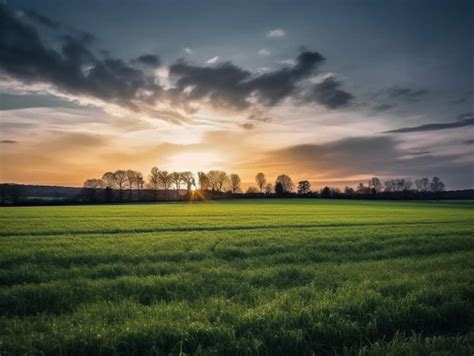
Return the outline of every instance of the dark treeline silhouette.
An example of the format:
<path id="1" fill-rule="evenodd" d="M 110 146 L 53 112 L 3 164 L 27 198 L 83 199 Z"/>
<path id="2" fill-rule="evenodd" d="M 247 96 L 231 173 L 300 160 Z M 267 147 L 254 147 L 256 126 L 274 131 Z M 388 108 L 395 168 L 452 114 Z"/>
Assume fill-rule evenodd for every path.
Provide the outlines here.
<path id="1" fill-rule="evenodd" d="M 260 172 L 255 176 L 255 186 L 251 186 L 243 193 L 240 175 L 234 173 L 229 174 L 221 170 L 211 170 L 207 172 L 199 172 L 195 175 L 191 172 L 169 172 L 154 166 L 146 177 L 140 172 L 129 170 L 118 170 L 114 172 L 105 172 L 101 178 L 92 178 L 85 181 L 82 188 L 53 187 L 10 184 L 0 184 L 0 198 L 3 205 L 40 204 L 140 202 L 231 199 L 254 198 L 296 198 L 355 199 L 390 199 L 394 200 L 411 199 L 474 199 L 474 190 L 445 191 L 445 184 L 437 177 L 412 180 L 404 178 L 387 180 L 383 182 L 377 177 L 373 177 L 365 183 L 361 182 L 355 189 L 347 186 L 343 189 L 328 187 L 315 191 L 311 189 L 310 180 L 302 180 L 295 185 L 289 175 L 280 174 L 273 183 L 268 181 L 264 173 Z"/>

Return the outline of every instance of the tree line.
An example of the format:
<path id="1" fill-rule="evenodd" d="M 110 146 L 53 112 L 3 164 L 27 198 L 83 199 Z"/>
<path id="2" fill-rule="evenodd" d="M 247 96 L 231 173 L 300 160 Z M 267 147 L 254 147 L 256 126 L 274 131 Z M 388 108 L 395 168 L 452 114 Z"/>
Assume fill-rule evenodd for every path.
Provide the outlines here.
<path id="1" fill-rule="evenodd" d="M 269 196 L 302 196 L 315 197 L 372 196 L 383 193 L 390 193 L 394 194 L 403 192 L 438 193 L 445 190 L 445 185 L 438 176 L 431 179 L 424 177 L 413 181 L 407 178 L 392 179 L 382 182 L 377 176 L 368 180 L 367 185 L 361 182 L 355 189 L 347 186 L 342 190 L 338 188 L 326 187 L 316 191 L 312 190 L 310 181 L 306 180 L 299 181 L 296 185 L 288 174 L 280 174 L 273 182 L 269 181 L 264 173 L 260 172 L 255 175 L 255 184 L 243 191 L 241 177 L 235 173 L 230 174 L 221 170 L 211 170 L 207 172 L 200 171 L 195 176 L 191 171 L 173 172 L 161 170 L 157 167 L 152 167 L 146 179 L 142 173 L 132 170 L 121 170 L 105 172 L 101 178 L 87 179 L 82 186 L 89 194 L 92 200 L 98 191 L 108 191 L 111 200 L 114 195 L 113 191 L 118 192 L 118 199 L 141 200 L 145 191 L 148 198 L 151 194 L 155 200 L 174 200 L 187 199 L 195 195 L 206 193 L 211 196 L 250 196 L 254 197 Z"/>

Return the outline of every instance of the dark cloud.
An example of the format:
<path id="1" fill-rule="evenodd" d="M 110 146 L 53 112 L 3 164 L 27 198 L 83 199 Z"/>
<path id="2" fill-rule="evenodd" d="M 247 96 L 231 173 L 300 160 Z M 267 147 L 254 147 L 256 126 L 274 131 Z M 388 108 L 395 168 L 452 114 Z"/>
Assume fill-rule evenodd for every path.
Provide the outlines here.
<path id="1" fill-rule="evenodd" d="M 263 122 L 271 122 L 272 120 L 271 118 L 267 116 L 263 116 L 259 114 L 252 114 L 248 116 L 248 120 Z"/>
<path id="2" fill-rule="evenodd" d="M 474 139 L 466 139 L 468 140 L 464 140 L 463 143 L 467 145 L 474 145 Z"/>
<path id="3" fill-rule="evenodd" d="M 176 87 L 164 90 L 159 84 L 154 74 L 144 70 L 143 66 L 156 67 L 160 65 L 159 56 L 152 54 L 144 54 L 129 62 L 107 56 L 97 56 L 91 46 L 96 38 L 91 34 L 69 30 L 33 12 L 26 12 L 22 14 L 0 3 L 0 70 L 7 76 L 28 84 L 38 83 L 50 85 L 54 90 L 76 96 L 98 99 L 108 104 L 113 104 L 134 111 L 147 112 L 165 119 L 175 121 L 184 120 L 183 111 L 189 114 L 197 110 L 195 103 L 208 102 L 215 107 L 234 110 L 249 109 L 257 104 L 261 106 L 273 106 L 288 98 L 300 98 L 300 84 L 315 73 L 318 66 L 326 59 L 317 52 L 303 50 L 296 59 L 295 64 L 259 74 L 253 73 L 228 62 L 211 67 L 192 65 L 179 60 L 170 67 L 170 73 L 175 79 Z M 328 79 L 314 87 L 311 96 L 311 100 L 332 109 L 344 106 L 352 99 L 352 95 L 340 89 L 340 83 L 334 79 Z M 60 43 L 50 43 L 43 40 L 34 24 L 39 22 L 62 33 L 55 37 Z M 170 109 L 165 112 L 155 110 L 157 100 L 167 104 Z M 25 21 L 26 17 L 35 21 Z"/>
<path id="4" fill-rule="evenodd" d="M 370 175 L 386 177 L 401 176 L 414 177 L 438 175 L 444 179 L 450 184 L 458 186 L 472 186 L 472 164 L 465 161 L 471 159 L 466 155 L 452 155 L 436 156 L 426 152 L 417 155 L 412 152 L 403 150 L 400 146 L 400 142 L 391 136 L 378 136 L 376 137 L 366 137 L 348 138 L 323 144 L 307 144 L 292 146 L 268 153 L 263 159 L 262 163 L 270 161 L 274 167 L 280 168 L 282 172 L 298 171 L 303 172 L 309 177 L 317 177 L 323 179 L 361 175 Z"/>
<path id="5" fill-rule="evenodd" d="M 391 109 L 396 106 L 392 104 L 381 104 L 373 107 L 372 109 L 377 112 L 381 112 L 386 111 Z"/>
<path id="6" fill-rule="evenodd" d="M 284 99 L 296 94 L 298 83 L 313 74 L 318 65 L 324 61 L 324 57 L 317 52 L 304 51 L 297 57 L 296 64 L 290 67 L 286 67 L 258 75 L 253 74 L 228 62 L 212 67 L 193 66 L 182 61 L 171 66 L 170 74 L 177 77 L 177 93 L 189 100 L 197 100 L 208 98 L 214 105 L 230 107 L 236 109 L 244 109 L 251 106 L 251 98 L 255 98 L 261 105 L 274 106 Z"/>
<path id="7" fill-rule="evenodd" d="M 20 12 L 27 17 L 32 21 L 39 24 L 47 27 L 51 29 L 56 29 L 60 27 L 60 26 L 59 22 L 54 21 L 32 10 L 28 9 L 24 9 Z"/>
<path id="8" fill-rule="evenodd" d="M 244 123 L 240 125 L 239 126 L 246 130 L 251 130 L 255 128 L 255 125 L 251 123 Z"/>
<path id="9" fill-rule="evenodd" d="M 250 78 L 251 73 L 236 66 L 229 62 L 213 67 L 203 67 L 190 65 L 182 61 L 175 64 L 170 67 L 170 74 L 178 77 L 176 84 L 176 90 L 179 95 L 188 100 L 199 100 L 208 97 L 214 105 L 221 106 L 228 106 L 239 109 L 247 108 L 250 105 L 247 99 L 250 93 L 241 86 L 241 83 Z"/>
<path id="10" fill-rule="evenodd" d="M 160 60 L 158 56 L 157 55 L 149 54 L 145 54 L 136 58 L 135 62 L 148 66 L 152 67 L 156 67 L 160 66 Z"/>
<path id="11" fill-rule="evenodd" d="M 395 86 L 392 87 L 387 89 L 386 88 L 386 92 L 389 97 L 396 99 L 404 100 L 412 102 L 415 102 L 421 100 L 427 93 L 428 95 L 428 91 L 423 89 L 413 89 L 405 87 Z"/>
<path id="12" fill-rule="evenodd" d="M 12 140 L 11 140 L 1 140 L 0 143 L 3 144 L 15 144 L 19 142 Z"/>
<path id="13" fill-rule="evenodd" d="M 384 133 L 404 133 L 415 132 L 432 131 L 449 129 L 458 128 L 469 126 L 474 126 L 474 118 L 472 115 L 471 117 L 453 122 L 445 123 L 434 123 L 421 125 L 413 127 L 408 127 L 387 131 Z"/>
<path id="14" fill-rule="evenodd" d="M 322 82 L 315 84 L 306 99 L 313 101 L 326 107 L 330 109 L 335 109 L 346 106 L 350 103 L 353 98 L 353 95 L 341 89 L 342 84 L 338 80 L 333 77 L 327 77 Z"/>
<path id="15" fill-rule="evenodd" d="M 457 120 L 462 120 L 474 118 L 474 113 L 472 112 L 465 112 L 467 113 L 463 113 L 456 116 Z"/>
<path id="16" fill-rule="evenodd" d="M 411 151 L 406 153 L 408 154 L 406 155 L 417 156 L 431 154 L 431 151 Z"/>
<path id="17" fill-rule="evenodd" d="M 35 127 L 37 126 L 37 124 L 31 123 L 11 122 L 0 122 L 0 128 L 4 130 L 25 129 Z"/>
<path id="18" fill-rule="evenodd" d="M 90 96 L 96 98 L 132 109 L 138 110 L 138 105 L 134 102 L 144 100 L 141 96 L 144 90 L 148 90 L 155 94 L 161 90 L 155 83 L 153 77 L 148 77 L 140 70 L 130 66 L 120 59 L 107 58 L 103 60 L 97 58 L 87 45 L 92 39 L 86 32 L 78 35 L 68 34 L 60 37 L 61 47 L 59 51 L 43 43 L 37 30 L 31 25 L 22 21 L 16 12 L 4 5 L 0 4 L 0 68 L 5 74 L 28 83 L 49 83 L 58 89 L 72 94 Z"/>
<path id="19" fill-rule="evenodd" d="M 11 110 L 28 108 L 39 107 L 58 107 L 77 108 L 81 107 L 77 104 L 51 95 L 29 94 L 19 95 L 3 93 L 0 93 L 0 110 Z"/>

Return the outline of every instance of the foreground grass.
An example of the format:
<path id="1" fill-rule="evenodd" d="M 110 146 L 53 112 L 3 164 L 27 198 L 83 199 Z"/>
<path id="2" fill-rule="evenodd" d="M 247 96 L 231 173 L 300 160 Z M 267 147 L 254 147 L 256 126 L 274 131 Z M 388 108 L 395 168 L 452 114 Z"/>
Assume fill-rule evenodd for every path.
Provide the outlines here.
<path id="1" fill-rule="evenodd" d="M 420 203 L 304 200 L 211 202 L 209 203 L 66 207 L 2 208 L 0 215 L 0 352 L 90 353 L 211 354 L 430 354 L 472 354 L 474 350 L 474 203 Z"/>

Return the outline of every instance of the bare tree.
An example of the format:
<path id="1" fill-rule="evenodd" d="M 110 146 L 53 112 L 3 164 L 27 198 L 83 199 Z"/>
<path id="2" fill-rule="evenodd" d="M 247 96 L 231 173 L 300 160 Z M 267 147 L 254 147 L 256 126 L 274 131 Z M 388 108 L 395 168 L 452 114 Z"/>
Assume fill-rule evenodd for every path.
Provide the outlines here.
<path id="1" fill-rule="evenodd" d="M 384 187 L 385 185 L 384 191 L 387 192 L 394 192 L 395 190 L 395 184 L 394 180 L 388 180 L 384 182 Z"/>
<path id="2" fill-rule="evenodd" d="M 372 192 L 378 193 L 382 192 L 383 188 L 383 186 L 379 178 L 378 177 L 374 177 L 369 180 L 369 189 L 371 189 L 374 191 Z"/>
<path id="3" fill-rule="evenodd" d="M 159 174 L 160 172 L 157 166 L 151 168 L 150 174 L 148 177 L 148 184 L 150 188 L 150 189 L 154 190 L 155 199 L 157 199 L 157 194 L 160 182 L 159 178 Z"/>
<path id="4" fill-rule="evenodd" d="M 437 193 L 441 192 L 445 190 L 445 185 L 438 177 L 434 177 L 433 176 L 432 181 L 430 184 L 430 188 L 432 192 Z"/>
<path id="5" fill-rule="evenodd" d="M 127 170 L 126 172 L 127 184 L 129 188 L 129 198 L 131 201 L 132 197 L 132 190 L 137 178 L 137 172 L 136 172 L 132 170 Z"/>
<path id="6" fill-rule="evenodd" d="M 423 192 L 430 190 L 430 183 L 428 178 L 427 177 L 423 177 L 423 178 L 415 180 L 415 185 L 417 190 Z"/>
<path id="7" fill-rule="evenodd" d="M 182 178 L 181 173 L 177 172 L 173 172 L 170 174 L 170 178 L 175 187 L 175 188 L 178 192 L 181 186 Z"/>
<path id="8" fill-rule="evenodd" d="M 121 200 L 122 198 L 122 192 L 124 187 L 127 180 L 127 174 L 125 170 L 118 170 L 113 173 L 114 175 L 115 182 L 117 186 L 119 189 L 119 196 Z"/>
<path id="9" fill-rule="evenodd" d="M 361 182 L 357 187 L 356 192 L 360 194 L 367 194 L 369 192 L 369 188 L 367 187 Z"/>
<path id="10" fill-rule="evenodd" d="M 411 190 L 413 186 L 413 182 L 411 180 L 407 179 L 403 179 L 403 191 L 409 191 Z"/>
<path id="11" fill-rule="evenodd" d="M 199 184 L 200 189 L 204 191 L 209 189 L 209 179 L 206 173 L 204 172 L 198 172 L 198 176 Z"/>
<path id="12" fill-rule="evenodd" d="M 165 199 L 168 199 L 168 192 L 171 186 L 172 182 L 171 176 L 168 171 L 159 171 L 158 174 L 158 178 L 160 186 L 164 189 L 165 193 Z"/>
<path id="13" fill-rule="evenodd" d="M 265 192 L 266 194 L 270 194 L 273 193 L 274 189 L 273 190 L 273 185 L 271 183 L 267 183 L 265 187 Z"/>
<path id="14" fill-rule="evenodd" d="M 141 172 L 137 172 L 136 179 L 137 195 L 138 199 L 140 199 L 140 191 L 143 190 L 144 185 L 145 183 L 143 175 Z"/>
<path id="15" fill-rule="evenodd" d="M 275 192 L 277 192 L 277 184 L 280 184 L 281 186 L 282 192 L 283 194 L 286 193 L 293 191 L 294 187 L 294 185 L 291 179 L 288 175 L 284 174 L 277 176 L 277 178 L 275 184 Z"/>
<path id="16" fill-rule="evenodd" d="M 226 173 L 226 172 L 218 170 L 212 170 L 207 173 L 207 176 L 209 180 L 209 185 L 212 191 L 221 191 L 224 189 L 225 185 L 228 181 L 228 177 Z"/>
<path id="17" fill-rule="evenodd" d="M 231 174 L 230 177 L 230 187 L 233 194 L 240 192 L 241 192 L 241 178 L 236 174 Z"/>
<path id="18" fill-rule="evenodd" d="M 86 190 L 87 195 L 89 199 L 93 201 L 96 200 L 97 190 L 100 189 L 104 188 L 105 184 L 103 180 L 101 179 L 86 179 L 88 180 L 84 181 L 83 186 Z"/>
<path id="19" fill-rule="evenodd" d="M 88 180 L 84 181 L 83 186 L 84 188 L 93 189 L 101 189 L 105 187 L 105 182 L 101 179 L 86 179 Z"/>
<path id="20" fill-rule="evenodd" d="M 247 188 L 246 194 L 256 194 L 260 192 L 258 188 L 251 186 L 249 188 L 248 186 L 248 190 Z"/>
<path id="21" fill-rule="evenodd" d="M 308 180 L 298 181 L 298 186 L 297 190 L 298 194 L 304 195 L 310 192 L 311 186 L 310 182 Z"/>
<path id="22" fill-rule="evenodd" d="M 352 187 L 346 186 L 345 185 L 344 192 L 346 194 L 354 194 L 354 189 Z"/>
<path id="23" fill-rule="evenodd" d="M 255 179 L 257 186 L 260 190 L 260 192 L 263 192 L 266 184 L 267 182 L 267 180 L 264 174 L 265 173 L 260 172 L 256 175 Z"/>
<path id="24" fill-rule="evenodd" d="M 193 186 L 195 186 L 195 180 L 193 175 L 192 172 L 186 171 L 187 172 L 182 172 L 181 175 L 182 180 L 186 186 L 188 193 L 191 191 Z"/>
<path id="25" fill-rule="evenodd" d="M 115 187 L 115 180 L 114 173 L 112 172 L 107 172 L 103 174 L 102 179 L 104 182 L 106 186 L 106 187 L 113 188 Z"/>

